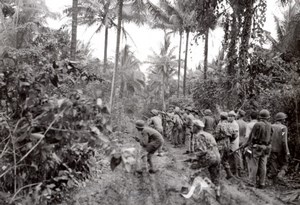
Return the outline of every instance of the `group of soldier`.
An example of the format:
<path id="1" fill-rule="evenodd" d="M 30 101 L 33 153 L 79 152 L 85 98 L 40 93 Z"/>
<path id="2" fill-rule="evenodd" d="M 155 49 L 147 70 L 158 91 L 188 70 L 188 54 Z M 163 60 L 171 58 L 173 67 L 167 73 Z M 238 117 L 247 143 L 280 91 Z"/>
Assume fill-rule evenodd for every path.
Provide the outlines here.
<path id="1" fill-rule="evenodd" d="M 186 147 L 185 153 L 196 157 L 190 168 L 193 169 L 208 168 L 212 181 L 215 185 L 217 198 L 220 196 L 220 178 L 221 166 L 226 172 L 226 178 L 240 178 L 243 174 L 247 173 L 249 177 L 249 184 L 258 188 L 264 188 L 267 176 L 274 180 L 274 182 L 282 182 L 288 167 L 288 160 L 290 156 L 287 139 L 287 127 L 284 125 L 287 115 L 281 112 L 277 113 L 274 118 L 275 120 L 274 125 L 269 122 L 271 116 L 269 111 L 264 109 L 259 112 L 255 111 L 251 111 L 248 115 L 250 119 L 247 123 L 245 120 L 246 112 L 242 110 L 226 112 L 220 112 L 217 118 L 213 116 L 212 111 L 206 108 L 203 113 L 189 106 L 181 110 L 179 107 L 171 108 L 166 112 L 155 110 L 150 111 L 154 115 L 145 122 L 139 119 L 136 123 L 136 128 L 141 131 L 142 137 L 138 139 L 147 152 L 147 160 L 149 164 L 149 172 L 154 174 L 157 170 L 153 170 L 152 158 L 153 154 L 158 150 L 158 156 L 162 156 L 164 139 L 168 139 L 175 147 Z"/>

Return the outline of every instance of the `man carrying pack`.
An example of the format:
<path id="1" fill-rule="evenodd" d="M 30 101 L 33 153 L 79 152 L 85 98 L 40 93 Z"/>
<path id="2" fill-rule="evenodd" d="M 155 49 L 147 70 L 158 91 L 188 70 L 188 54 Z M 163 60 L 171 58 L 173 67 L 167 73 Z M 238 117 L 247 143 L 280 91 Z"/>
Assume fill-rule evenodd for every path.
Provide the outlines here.
<path id="1" fill-rule="evenodd" d="M 216 122 L 214 118 L 212 116 L 212 111 L 210 109 L 206 109 L 204 112 L 203 122 L 205 127 L 204 126 L 204 131 L 209 132 L 211 135 L 215 130 Z"/>
<path id="2" fill-rule="evenodd" d="M 150 127 L 146 126 L 145 127 L 145 122 L 141 120 L 137 120 L 139 121 L 136 121 L 136 127 L 139 132 L 141 132 L 141 138 L 134 137 L 147 152 L 146 159 L 149 165 L 149 173 L 155 173 L 158 171 L 153 169 L 152 157 L 155 152 L 163 145 L 164 141 L 164 140 L 161 134 L 156 130 Z M 144 164 L 145 162 L 145 158 L 143 158 Z"/>
<path id="3" fill-rule="evenodd" d="M 265 185 L 267 163 L 268 157 L 271 151 L 271 145 L 272 141 L 271 137 L 272 133 L 272 127 L 268 119 L 270 118 L 270 114 L 268 110 L 264 109 L 259 112 L 259 120 L 254 126 L 247 142 L 243 147 L 249 146 L 252 155 L 249 161 L 249 163 L 250 179 L 254 186 L 255 182 L 258 188 L 264 189 Z"/>
<path id="4" fill-rule="evenodd" d="M 147 124 L 151 127 L 158 131 L 161 135 L 163 135 L 163 131 L 162 118 L 159 114 L 159 111 L 155 109 L 151 110 L 151 112 L 153 115 L 154 116 L 149 119 Z M 162 156 L 162 148 L 161 146 L 158 150 L 158 156 Z"/>
<path id="5" fill-rule="evenodd" d="M 228 117 L 228 113 L 226 112 L 221 112 L 220 115 L 220 120 L 216 128 L 215 135 L 214 135 L 217 142 L 219 151 L 221 156 L 221 163 L 223 166 L 226 172 L 226 179 L 229 179 L 233 177 L 233 175 L 231 171 L 229 161 L 228 161 L 230 150 L 230 136 L 231 138 L 228 128 L 228 123 L 227 119 Z"/>
<path id="6" fill-rule="evenodd" d="M 278 182 L 284 182 L 283 179 L 288 167 L 288 160 L 290 156 L 289 148 L 288 145 L 287 134 L 288 130 L 286 126 L 283 124 L 285 120 L 287 117 L 285 113 L 280 112 L 276 114 L 275 119 L 276 121 L 272 126 L 273 131 L 272 136 L 272 149 L 269 160 L 269 177 L 273 179 Z"/>
<path id="7" fill-rule="evenodd" d="M 208 168 L 208 170 L 210 174 L 211 180 L 214 184 L 216 189 L 215 188 L 217 199 L 221 198 L 220 197 L 220 168 L 221 160 L 220 155 L 217 144 L 214 138 L 210 133 L 203 131 L 204 125 L 203 121 L 198 120 L 194 120 L 193 123 L 194 144 L 194 148 L 197 159 L 196 163 L 191 165 L 191 169 L 195 169 Z"/>
<path id="8" fill-rule="evenodd" d="M 185 138 L 187 143 L 188 149 L 185 153 L 186 154 L 192 153 L 194 152 L 193 145 L 193 120 L 195 120 L 195 119 L 191 112 L 192 112 L 192 108 L 193 107 L 189 106 L 185 108 L 185 110 L 186 114 L 184 118 L 185 132 Z"/>

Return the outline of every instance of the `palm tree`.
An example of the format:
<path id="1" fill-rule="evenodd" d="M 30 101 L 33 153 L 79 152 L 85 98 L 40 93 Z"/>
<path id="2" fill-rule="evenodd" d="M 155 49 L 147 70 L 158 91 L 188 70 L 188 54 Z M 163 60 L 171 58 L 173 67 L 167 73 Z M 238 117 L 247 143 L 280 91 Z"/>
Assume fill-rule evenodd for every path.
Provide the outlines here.
<path id="1" fill-rule="evenodd" d="M 157 53 L 153 51 L 152 55 L 148 57 L 149 61 L 147 62 L 152 65 L 150 69 L 154 77 L 153 79 L 157 79 L 160 78 L 160 82 L 156 81 L 154 81 L 150 84 L 155 84 L 159 87 L 161 88 L 161 94 L 163 106 L 163 110 L 166 110 L 166 102 L 165 98 L 166 96 L 166 91 L 168 94 L 169 86 L 169 81 L 172 76 L 175 72 L 175 67 L 177 63 L 175 55 L 173 53 L 175 49 L 175 47 L 171 48 L 170 46 L 171 44 L 169 35 L 165 34 L 164 42 L 161 46 L 160 53 Z"/>
<path id="2" fill-rule="evenodd" d="M 121 52 L 121 57 L 120 74 L 121 82 L 119 94 L 120 98 L 131 95 L 131 96 L 136 93 L 142 91 L 145 85 L 145 78 L 144 74 L 140 71 L 140 61 L 135 57 L 133 52 L 131 52 L 129 46 L 125 45 L 124 49 Z"/>
<path id="3" fill-rule="evenodd" d="M 70 56 L 72 60 L 75 60 L 76 56 L 76 52 L 77 36 L 77 24 L 78 8 L 78 0 L 73 0 L 72 7 L 72 28 L 71 41 L 71 45 Z"/>
<path id="4" fill-rule="evenodd" d="M 113 102 L 116 84 L 116 76 L 118 67 L 119 59 L 119 52 L 120 42 L 121 32 L 122 14 L 123 4 L 123 0 L 118 0 L 118 23 L 117 34 L 117 38 L 115 58 L 115 62 L 114 66 L 113 75 L 111 86 L 110 104 L 110 108 L 112 112 L 112 110 Z"/>

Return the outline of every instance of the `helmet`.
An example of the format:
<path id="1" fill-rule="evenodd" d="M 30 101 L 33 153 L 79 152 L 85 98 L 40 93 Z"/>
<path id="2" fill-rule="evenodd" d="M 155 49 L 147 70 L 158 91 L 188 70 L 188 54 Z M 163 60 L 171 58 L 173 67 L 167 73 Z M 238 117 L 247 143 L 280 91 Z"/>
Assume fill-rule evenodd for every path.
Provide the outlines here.
<path id="1" fill-rule="evenodd" d="M 207 115 L 212 115 L 212 111 L 210 109 L 206 109 L 205 111 L 204 109 L 204 114 Z"/>
<path id="2" fill-rule="evenodd" d="M 174 111 L 175 113 L 179 113 L 180 112 L 180 108 L 179 107 L 175 107 Z"/>
<path id="3" fill-rule="evenodd" d="M 268 110 L 264 109 L 262 109 L 259 113 L 259 117 L 262 119 L 266 119 L 270 118 L 270 112 Z"/>
<path id="4" fill-rule="evenodd" d="M 158 113 L 158 111 L 156 109 L 152 109 L 151 112 L 153 115 L 157 115 Z"/>
<path id="5" fill-rule="evenodd" d="M 228 113 L 226 112 L 221 112 L 220 115 L 221 119 L 223 116 L 223 118 L 227 118 L 228 117 Z"/>
<path id="6" fill-rule="evenodd" d="M 204 123 L 200 120 L 193 120 L 193 124 L 199 127 L 204 127 Z"/>
<path id="7" fill-rule="evenodd" d="M 286 119 L 287 117 L 287 115 L 285 113 L 281 112 L 280 112 L 276 114 L 275 119 L 276 121 Z"/>
<path id="8" fill-rule="evenodd" d="M 136 128 L 144 128 L 145 124 L 146 123 L 142 120 L 137 120 L 136 123 Z"/>
<path id="9" fill-rule="evenodd" d="M 187 106 L 185 109 L 185 110 L 192 111 L 193 110 L 191 106 Z"/>
<path id="10" fill-rule="evenodd" d="M 238 112 L 239 116 L 244 117 L 246 113 L 245 111 L 240 109 Z"/>
<path id="11" fill-rule="evenodd" d="M 230 116 L 234 116 L 235 118 L 236 114 L 234 111 L 230 111 L 228 114 L 229 118 Z"/>

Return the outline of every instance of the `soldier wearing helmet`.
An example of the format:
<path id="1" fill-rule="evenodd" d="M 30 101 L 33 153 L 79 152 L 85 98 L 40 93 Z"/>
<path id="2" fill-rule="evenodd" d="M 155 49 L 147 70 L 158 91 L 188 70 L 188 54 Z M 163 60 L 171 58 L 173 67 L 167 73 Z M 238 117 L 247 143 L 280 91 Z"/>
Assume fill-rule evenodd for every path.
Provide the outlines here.
<path id="1" fill-rule="evenodd" d="M 287 116 L 284 112 L 280 112 L 276 114 L 275 119 L 276 122 L 272 125 L 272 150 L 269 159 L 269 174 L 268 172 L 269 177 L 275 180 L 275 181 L 282 181 L 283 183 L 283 178 L 287 170 L 288 166 L 288 161 L 290 154 L 288 145 L 287 134 L 288 130 L 284 123 Z"/>
<path id="2" fill-rule="evenodd" d="M 220 120 L 216 128 L 215 134 L 214 136 L 217 142 L 219 150 L 221 157 L 221 163 L 223 166 L 226 172 L 226 178 L 229 179 L 232 177 L 233 177 L 230 167 L 229 160 L 228 162 L 230 150 L 229 145 L 230 147 L 230 138 L 231 136 L 229 130 L 228 117 L 228 113 L 226 112 L 221 112 L 220 115 Z"/>
<path id="3" fill-rule="evenodd" d="M 214 131 L 216 126 L 216 122 L 212 115 L 212 111 L 210 109 L 206 109 L 204 112 L 203 122 L 205 126 L 204 129 L 204 131 L 208 132 L 212 134 L 213 134 Z"/>
<path id="4" fill-rule="evenodd" d="M 181 134 L 183 127 L 183 122 L 180 116 L 180 108 L 178 107 L 176 107 L 174 111 L 173 119 L 174 125 L 172 131 L 172 143 L 175 147 L 179 146 L 180 143 L 181 145 Z"/>
<path id="5" fill-rule="evenodd" d="M 139 141 L 141 145 L 147 152 L 147 154 L 146 159 L 149 165 L 149 173 L 155 173 L 158 171 L 153 169 L 152 157 L 155 152 L 163 145 L 164 141 L 164 140 L 161 134 L 156 130 L 150 127 L 146 126 L 144 121 L 143 120 L 139 120 L 137 121 L 136 122 L 136 127 L 139 132 L 141 132 L 141 138 L 137 138 L 137 141 Z"/>
<path id="6" fill-rule="evenodd" d="M 269 121 L 270 115 L 269 110 L 264 109 L 259 112 L 259 120 L 254 126 L 247 142 L 244 146 L 250 146 L 251 155 L 252 155 L 249 161 L 250 179 L 254 185 L 256 183 L 258 188 L 265 188 L 265 183 L 267 168 L 267 160 L 269 155 L 271 151 L 271 146 L 272 140 L 271 135 L 272 127 Z"/>
<path id="7" fill-rule="evenodd" d="M 220 155 L 217 144 L 214 137 L 209 133 L 204 131 L 203 132 L 204 124 L 202 121 L 198 120 L 193 120 L 193 132 L 195 140 L 195 143 L 193 144 L 195 153 L 197 158 L 197 163 L 191 165 L 191 169 L 208 168 L 209 174 L 210 172 L 211 179 L 214 184 L 216 188 L 216 194 L 218 199 L 220 196 L 220 168 L 221 160 Z"/>
<path id="8" fill-rule="evenodd" d="M 185 133 L 185 137 L 188 148 L 188 149 L 185 153 L 185 154 L 192 153 L 194 152 L 193 147 L 193 120 L 195 120 L 194 116 L 192 114 L 192 110 L 193 110 L 191 106 L 188 106 L 185 108 L 186 114 L 184 118 Z"/>
<path id="9" fill-rule="evenodd" d="M 153 113 L 153 117 L 149 118 L 148 122 L 147 123 L 148 125 L 156 130 L 162 135 L 163 135 L 163 126 L 162 119 L 161 115 L 160 115 L 158 110 L 154 109 L 152 110 L 151 111 L 152 115 Z M 162 156 L 162 148 L 161 146 L 158 150 L 158 156 Z"/>

